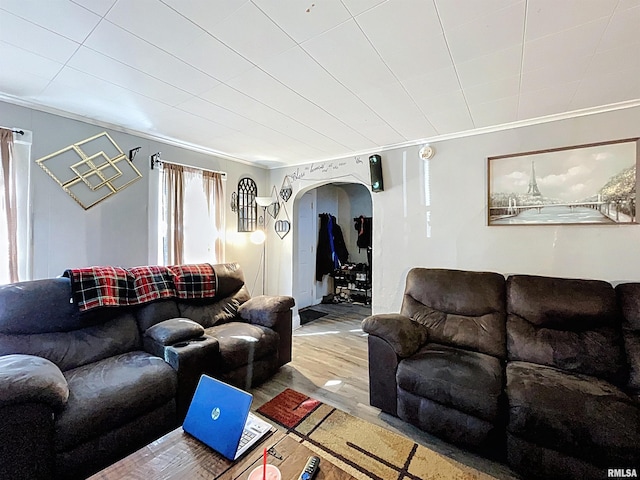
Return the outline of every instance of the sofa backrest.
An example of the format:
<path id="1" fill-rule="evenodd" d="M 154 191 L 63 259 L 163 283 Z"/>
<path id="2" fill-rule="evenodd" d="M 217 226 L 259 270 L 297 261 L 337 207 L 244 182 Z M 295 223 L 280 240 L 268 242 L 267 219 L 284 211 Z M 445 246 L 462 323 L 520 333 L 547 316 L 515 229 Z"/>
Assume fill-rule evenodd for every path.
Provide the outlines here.
<path id="1" fill-rule="evenodd" d="M 103 308 L 81 313 L 72 300 L 71 286 L 69 278 L 54 278 L 4 285 L 0 286 L 0 355 L 18 353 L 34 355 L 49 359 L 64 371 L 111 356 L 139 349 L 142 344 L 134 316 L 126 309 Z"/>
<path id="2" fill-rule="evenodd" d="M 238 307 L 247 301 L 250 297 L 241 267 L 235 263 L 213 265 L 216 276 L 216 297 L 199 300 L 177 301 L 172 299 L 156 301 L 139 307 L 136 311 L 136 316 L 141 332 L 145 332 L 150 327 L 160 322 L 174 318 L 181 317 L 188 318 L 199 323 L 206 328 L 218 324 L 236 320 Z"/>
<path id="3" fill-rule="evenodd" d="M 626 283 L 617 285 L 615 288 L 623 317 L 623 333 L 626 357 L 629 367 L 629 377 L 628 386 L 637 393 L 640 393 L 640 283 Z"/>
<path id="4" fill-rule="evenodd" d="M 491 355 L 502 359 L 506 357 L 505 336 L 505 323 L 506 319 L 504 289 L 505 280 L 503 275 L 491 272 L 480 272 L 444 269 L 413 268 L 408 274 L 400 313 L 429 327 L 429 341 L 458 347 Z"/>
<path id="5" fill-rule="evenodd" d="M 514 275 L 507 278 L 507 339 L 508 359 L 550 366 L 571 372 L 599 377 L 619 385 L 626 382 L 626 364 L 623 353 L 620 315 L 613 286 L 605 281 L 561 278 L 525 275 Z"/>

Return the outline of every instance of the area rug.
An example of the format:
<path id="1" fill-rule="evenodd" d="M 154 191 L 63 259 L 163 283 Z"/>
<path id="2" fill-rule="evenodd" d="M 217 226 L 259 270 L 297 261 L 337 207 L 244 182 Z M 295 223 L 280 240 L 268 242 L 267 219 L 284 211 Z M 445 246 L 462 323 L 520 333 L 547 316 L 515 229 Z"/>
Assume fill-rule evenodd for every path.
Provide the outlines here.
<path id="1" fill-rule="evenodd" d="M 493 477 L 435 452 L 404 437 L 318 401 L 292 389 L 287 389 L 256 410 L 260 414 L 286 428 L 288 432 L 298 436 L 301 442 L 320 456 L 327 459 L 358 479 L 395 480 L 495 480 Z"/>
<path id="2" fill-rule="evenodd" d="M 299 311 L 300 319 L 300 324 L 303 325 L 319 318 L 323 317 L 327 315 L 327 313 L 312 309 L 307 308 L 303 310 Z"/>

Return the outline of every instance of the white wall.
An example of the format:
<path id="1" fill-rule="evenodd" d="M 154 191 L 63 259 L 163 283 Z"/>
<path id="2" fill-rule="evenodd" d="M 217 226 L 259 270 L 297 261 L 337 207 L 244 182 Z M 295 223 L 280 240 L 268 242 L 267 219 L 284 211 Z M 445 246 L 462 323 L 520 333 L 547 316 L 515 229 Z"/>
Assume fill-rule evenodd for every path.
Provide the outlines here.
<path id="1" fill-rule="evenodd" d="M 266 194 L 266 170 L 160 142 L 16 105 L 0 102 L 0 125 L 25 129 L 33 132 L 32 157 L 33 209 L 33 247 L 34 253 L 33 278 L 44 278 L 58 276 L 67 268 L 101 265 L 113 265 L 130 266 L 157 263 L 156 239 L 158 234 L 155 219 L 159 170 L 150 170 L 149 156 L 161 150 L 164 160 L 227 172 L 226 193 L 227 202 L 226 223 L 226 262 L 238 261 L 242 266 L 249 289 L 256 285 L 256 294 L 261 289 L 260 264 L 262 248 L 249 242 L 249 233 L 237 234 L 236 217 L 230 210 L 230 197 L 241 177 L 249 176 L 257 182 L 260 194 Z M 137 146 L 142 147 L 133 161 L 144 177 L 86 211 L 82 208 L 43 170 L 35 164 L 35 160 L 106 130 L 125 153 Z"/>
<path id="2" fill-rule="evenodd" d="M 614 282 L 640 279 L 640 226 L 544 226 L 486 227 L 487 157 L 491 156 L 640 136 L 640 107 L 436 143 L 437 154 L 430 162 L 430 206 L 425 201 L 424 163 L 418 159 L 418 146 L 382 153 L 385 192 L 373 193 L 373 312 L 398 311 L 407 271 L 414 266 L 440 267 L 604 279 Z M 260 194 L 267 194 L 272 185 L 281 186 L 285 173 L 291 176 L 294 195 L 285 205 L 290 218 L 295 218 L 295 199 L 305 191 L 333 181 L 369 184 L 368 158 L 350 157 L 338 160 L 265 171 L 258 168 L 119 132 L 107 130 L 124 151 L 142 145 L 135 162 L 144 178 L 87 211 L 82 210 L 40 167 L 33 168 L 34 198 L 34 278 L 58 276 L 67 268 L 101 264 L 136 265 L 150 263 L 155 235 L 149 217 L 154 207 L 156 171 L 149 171 L 148 156 L 160 150 L 164 159 L 228 172 L 227 200 L 241 176 L 248 175 L 257 181 Z M 37 159 L 106 129 L 101 127 L 26 108 L 0 102 L 0 125 L 33 130 L 32 160 Z M 292 233 L 281 239 L 270 229 L 268 241 L 267 294 L 293 294 Z M 260 262 L 262 247 L 250 244 L 247 234 L 236 234 L 236 218 L 228 208 L 226 261 L 238 261 L 243 267 L 248 286 L 258 294 L 261 287 Z"/>
<path id="3" fill-rule="evenodd" d="M 640 280 L 640 225 L 578 225 L 490 227 L 486 224 L 487 181 L 487 157 L 492 156 L 640 136 L 640 108 L 632 108 L 435 143 L 437 154 L 430 162 L 429 190 L 425 184 L 424 162 L 418 158 L 419 146 L 382 152 L 385 192 L 373 193 L 373 312 L 378 313 L 399 311 L 407 271 L 415 266 L 497 271 L 505 274 L 519 273 L 602 279 L 614 282 Z M 368 183 L 369 175 L 366 160 L 351 157 L 335 161 L 303 165 L 270 171 L 271 183 L 280 185 L 285 174 L 293 176 L 294 200 L 302 192 L 333 179 Z M 279 251 L 272 253 L 271 260 L 278 262 L 278 275 L 272 279 L 282 294 L 291 293 L 291 262 L 290 244 L 281 243 Z"/>
<path id="4" fill-rule="evenodd" d="M 335 187 L 339 190 L 338 202 L 339 212 L 337 216 L 349 254 L 349 262 L 354 263 L 368 263 L 366 249 L 362 249 L 358 248 L 357 243 L 358 233 L 355 229 L 355 225 L 354 218 L 361 216 L 372 217 L 372 203 L 370 190 L 360 184 L 340 184 Z"/>

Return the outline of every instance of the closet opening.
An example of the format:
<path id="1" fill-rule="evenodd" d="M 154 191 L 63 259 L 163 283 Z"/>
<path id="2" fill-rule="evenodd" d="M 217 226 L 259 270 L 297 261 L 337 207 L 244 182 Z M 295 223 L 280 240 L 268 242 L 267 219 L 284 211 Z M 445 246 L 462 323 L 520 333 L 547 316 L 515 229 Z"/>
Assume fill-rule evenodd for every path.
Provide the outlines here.
<path id="1" fill-rule="evenodd" d="M 294 237 L 294 266 L 293 289 L 298 311 L 323 303 L 350 303 L 370 305 L 372 300 L 372 236 L 373 229 L 372 198 L 370 190 L 360 183 L 340 183 L 326 184 L 310 189 L 296 199 L 294 206 L 297 227 Z"/>

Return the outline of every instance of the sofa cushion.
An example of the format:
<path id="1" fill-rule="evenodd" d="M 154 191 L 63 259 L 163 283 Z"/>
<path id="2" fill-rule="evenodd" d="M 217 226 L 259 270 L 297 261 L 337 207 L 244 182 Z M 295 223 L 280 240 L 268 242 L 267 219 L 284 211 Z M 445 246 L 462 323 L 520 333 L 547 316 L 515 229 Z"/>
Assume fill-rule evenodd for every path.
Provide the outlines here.
<path id="1" fill-rule="evenodd" d="M 396 375 L 398 387 L 412 394 L 435 401 L 445 406 L 452 407 L 485 420 L 494 421 L 498 418 L 499 404 L 503 383 L 503 370 L 501 360 L 485 354 L 429 343 L 415 354 L 399 363 Z"/>
<path id="2" fill-rule="evenodd" d="M 626 370 L 623 357 L 621 335 L 612 328 L 603 327 L 596 329 L 579 331 L 559 330 L 547 328 L 538 328 L 527 321 L 516 316 L 510 315 L 507 321 L 507 335 L 508 355 L 510 361 L 522 361 L 556 367 L 571 372 L 584 374 L 599 377 L 617 384 L 623 384 L 626 377 Z"/>
<path id="3" fill-rule="evenodd" d="M 497 273 L 441 269 L 413 268 L 408 272 L 402 306 L 400 313 L 428 327 L 430 341 L 477 351 L 501 358 L 506 358 L 504 277 Z"/>
<path id="4" fill-rule="evenodd" d="M 507 278 L 507 344 L 509 360 L 528 362 L 550 366 L 576 373 L 596 376 L 621 386 L 627 382 L 627 366 L 624 356 L 620 314 L 613 285 L 603 281 L 560 278 L 525 275 L 514 275 Z"/>
<path id="5" fill-rule="evenodd" d="M 626 283 L 617 285 L 615 289 L 618 297 L 623 316 L 623 333 L 625 345 L 626 358 L 630 368 L 628 386 L 640 393 L 640 283 Z"/>
<path id="6" fill-rule="evenodd" d="M 640 331 L 624 331 L 624 337 L 625 349 L 627 358 L 629 365 L 629 377 L 628 386 L 638 392 L 640 392 Z"/>
<path id="7" fill-rule="evenodd" d="M 136 316 L 139 326 L 140 331 L 145 332 L 151 327 L 159 323 L 173 318 L 177 318 L 181 316 L 176 301 L 172 299 L 164 299 L 162 300 L 157 300 L 143 305 L 136 310 Z"/>
<path id="8" fill-rule="evenodd" d="M 577 331 L 607 326 L 614 327 L 619 325 L 618 309 L 615 292 L 610 283 L 599 280 L 574 279 L 527 275 L 512 275 L 507 280 L 507 313 L 519 316 L 537 327 L 545 327 L 560 330 L 572 330 Z"/>
<path id="9" fill-rule="evenodd" d="M 523 362 L 510 362 L 506 369 L 509 414 L 508 431 L 524 439 L 569 455 L 595 462 L 604 466 L 621 465 L 640 453 L 638 442 L 640 435 L 640 408 L 630 397 L 613 385 L 603 380 L 581 374 L 571 374 L 555 368 Z"/>
<path id="10" fill-rule="evenodd" d="M 237 319 L 237 311 L 242 302 L 246 301 L 249 297 L 248 292 L 243 288 L 236 296 L 227 298 L 219 299 L 212 303 L 199 301 L 185 302 L 181 302 L 178 304 L 180 316 L 191 319 L 206 328 L 214 326 L 221 323 L 231 322 Z M 246 292 L 247 294 L 242 296 Z"/>
<path id="11" fill-rule="evenodd" d="M 60 279 L 47 279 L 10 284 L 0 286 L 0 332 L 7 334 L 24 334 L 70 330 L 80 327 L 79 310 L 73 303 L 69 278 Z"/>
<path id="12" fill-rule="evenodd" d="M 0 334 L 0 355 L 15 353 L 34 355 L 48 359 L 59 367 L 63 372 L 87 364 L 92 363 L 116 355 L 140 349 L 141 345 L 140 335 L 134 318 L 131 313 L 120 313 L 112 308 L 112 318 L 105 322 L 66 332 L 36 333 L 29 335 L 6 335 Z"/>
<path id="13" fill-rule="evenodd" d="M 161 406 L 175 398 L 177 386 L 176 372 L 160 358 L 141 351 L 134 351 L 109 358 L 65 372 L 70 393 L 66 408 L 56 417 L 55 432 L 55 445 L 58 452 L 69 450 L 89 439 L 119 427 Z"/>
<path id="14" fill-rule="evenodd" d="M 226 372 L 267 356 L 277 356 L 279 338 L 278 334 L 269 328 L 240 322 L 230 322 L 205 329 L 206 334 L 216 338 L 219 343 L 221 362 L 221 371 Z"/>

